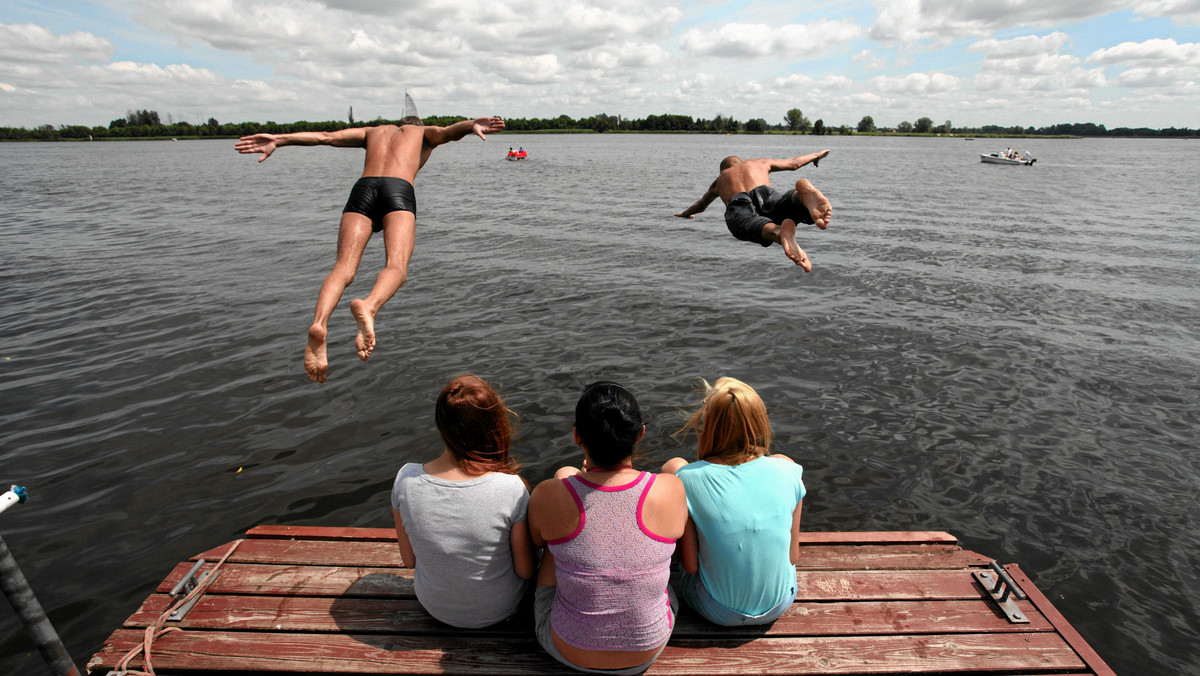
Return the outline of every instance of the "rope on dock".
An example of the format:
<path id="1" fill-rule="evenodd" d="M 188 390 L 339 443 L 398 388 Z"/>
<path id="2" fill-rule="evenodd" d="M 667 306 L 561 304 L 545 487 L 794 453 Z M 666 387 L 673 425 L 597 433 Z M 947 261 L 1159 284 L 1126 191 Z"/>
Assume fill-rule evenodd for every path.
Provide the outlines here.
<path id="1" fill-rule="evenodd" d="M 188 593 L 176 601 L 163 611 L 155 622 L 146 628 L 142 644 L 133 648 L 118 662 L 114 671 L 109 672 L 109 676 L 155 676 L 151 658 L 151 647 L 153 642 L 168 633 L 184 630 L 178 627 L 162 627 L 171 613 L 181 606 L 204 593 L 208 586 L 216 578 L 216 572 L 226 561 L 238 546 L 246 540 L 240 539 L 233 542 L 225 554 L 209 571 L 203 582 L 197 585 Z M 140 653 L 144 653 L 143 667 L 142 671 L 128 669 L 128 664 Z"/>

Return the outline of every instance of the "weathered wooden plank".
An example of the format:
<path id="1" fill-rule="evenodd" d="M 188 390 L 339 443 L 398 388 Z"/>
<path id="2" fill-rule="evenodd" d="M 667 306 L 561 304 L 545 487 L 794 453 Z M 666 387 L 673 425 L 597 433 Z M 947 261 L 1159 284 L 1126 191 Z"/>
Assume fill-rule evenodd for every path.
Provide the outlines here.
<path id="1" fill-rule="evenodd" d="M 530 616 L 520 617 L 485 629 L 467 630 L 453 628 L 431 617 L 414 598 L 381 599 L 377 598 L 248 596 L 233 596 L 204 594 L 182 621 L 167 624 L 185 629 L 208 630 L 379 633 L 422 635 L 456 635 L 470 637 L 504 635 L 527 638 L 532 631 L 532 620 Z M 144 627 L 153 623 L 172 602 L 171 596 L 155 594 L 149 597 L 136 612 L 125 621 L 124 627 Z"/>
<path id="2" fill-rule="evenodd" d="M 209 584 L 206 594 L 249 594 L 311 596 L 329 596 L 413 598 L 413 571 L 409 569 L 389 568 L 310 566 L 285 566 L 258 564 L 225 563 L 220 569 L 217 578 Z M 159 594 L 168 592 L 192 567 L 191 561 L 178 564 L 156 590 Z M 215 563 L 205 564 L 202 570 L 211 570 Z"/>
<path id="3" fill-rule="evenodd" d="M 1055 633 L 989 635 L 956 635 L 780 638 L 701 640 L 673 640 L 647 674 L 674 675 L 781 674 L 1008 673 L 1020 670 L 1079 670 L 1086 667 L 1072 649 Z M 167 634 L 154 644 L 153 661 L 159 671 L 197 669 L 218 670 L 379 674 L 460 674 L 464 676 L 563 673 L 563 668 L 548 657 L 532 639 L 480 639 L 466 642 L 454 637 L 405 637 L 329 634 L 245 633 L 184 631 Z M 118 630 L 88 664 L 90 670 L 110 668 L 143 637 L 140 630 Z"/>
<path id="4" fill-rule="evenodd" d="M 678 638 L 723 637 L 921 634 L 1052 631 L 1052 625 L 1027 601 L 1018 604 L 1031 620 L 1030 624 L 1013 624 L 994 610 L 988 601 L 927 601 L 796 603 L 787 613 L 769 627 L 717 627 L 684 607 L 680 613 L 674 635 Z M 526 636 L 532 630 L 528 616 L 482 630 L 458 630 L 441 623 L 429 616 L 415 599 L 363 599 L 332 597 L 223 596 L 207 594 L 200 599 L 182 622 L 168 624 L 186 629 L 415 634 L 441 634 L 471 637 L 489 635 Z M 144 627 L 154 622 L 172 600 L 166 595 L 154 594 L 125 623 L 124 627 Z"/>
<path id="5" fill-rule="evenodd" d="M 866 545 L 811 545 L 801 548 L 797 568 L 804 570 L 868 570 L 891 569 L 959 569 L 975 566 L 986 566 L 992 559 L 960 548 L 956 545 L 930 544 L 870 544 Z"/>
<path id="6" fill-rule="evenodd" d="M 314 540 L 359 540 L 396 542 L 396 534 L 393 528 L 320 527 L 310 526 L 276 525 L 261 525 L 249 529 L 246 533 L 247 538 L 303 539 Z"/>
<path id="7" fill-rule="evenodd" d="M 797 576 L 797 601 L 830 601 L 947 600 L 955 599 L 972 600 L 982 598 L 983 590 L 973 578 L 969 570 L 906 570 L 902 571 L 798 571 Z"/>
<path id="8" fill-rule="evenodd" d="M 801 532 L 799 538 L 800 546 L 815 545 L 898 544 L 956 544 L 959 540 L 949 533 L 937 531 L 841 531 L 837 532 Z"/>
<path id="9" fill-rule="evenodd" d="M 900 544 L 834 545 L 825 544 L 804 546 L 797 568 L 808 570 L 937 569 L 953 569 L 987 565 L 992 559 L 962 549 L 956 545 L 904 543 Z M 229 562 L 298 565 L 397 567 L 402 566 L 402 558 L 394 541 L 250 539 L 240 542 L 229 557 Z M 229 551 L 230 545 L 226 544 L 193 556 L 192 560 L 218 560 Z"/>
<path id="10" fill-rule="evenodd" d="M 402 566 L 402 558 L 394 538 L 391 542 L 369 541 L 335 541 L 248 539 L 238 544 L 226 561 L 245 563 L 266 563 L 288 565 L 362 566 L 382 568 Z M 229 550 L 231 545 L 227 544 L 206 551 L 192 557 L 193 561 L 203 559 L 210 561 L 220 560 Z"/>
<path id="11" fill-rule="evenodd" d="M 937 531 L 853 531 L 847 532 L 801 532 L 800 545 L 817 544 L 955 544 L 959 540 L 949 533 Z M 261 525 L 250 529 L 245 533 L 248 538 L 300 539 L 317 540 L 361 540 L 395 542 L 395 531 L 391 528 L 367 528 L 278 525 Z"/>
<path id="12" fill-rule="evenodd" d="M 1115 676 L 1115 672 L 1104 661 L 1029 578 L 1017 564 L 1009 564 L 1004 567 L 1014 581 L 1029 597 L 1030 602 L 1043 614 L 1056 630 L 1098 676 Z"/>
<path id="13" fill-rule="evenodd" d="M 326 596 L 414 598 L 411 569 L 340 566 L 285 566 L 226 562 L 208 589 L 209 594 L 259 594 L 273 596 Z M 853 601 L 978 599 L 982 597 L 982 589 L 967 570 L 906 570 L 902 571 L 801 571 L 797 573 L 798 601 Z M 188 561 L 179 564 L 157 588 L 158 593 L 167 593 L 192 566 Z M 213 564 L 206 564 L 204 570 L 212 569 Z"/>

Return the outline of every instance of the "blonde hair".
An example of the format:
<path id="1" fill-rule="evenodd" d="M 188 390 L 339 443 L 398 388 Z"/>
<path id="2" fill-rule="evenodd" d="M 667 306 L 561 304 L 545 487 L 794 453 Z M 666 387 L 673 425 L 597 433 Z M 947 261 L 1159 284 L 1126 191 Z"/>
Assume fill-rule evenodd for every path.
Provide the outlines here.
<path id="1" fill-rule="evenodd" d="M 695 429 L 698 439 L 697 459 L 703 460 L 716 456 L 729 460 L 735 460 L 742 455 L 758 457 L 769 453 L 772 436 L 765 405 L 755 390 L 744 382 L 730 377 L 721 377 L 712 385 L 700 378 L 704 386 L 704 398 L 700 407 L 676 434 Z"/>

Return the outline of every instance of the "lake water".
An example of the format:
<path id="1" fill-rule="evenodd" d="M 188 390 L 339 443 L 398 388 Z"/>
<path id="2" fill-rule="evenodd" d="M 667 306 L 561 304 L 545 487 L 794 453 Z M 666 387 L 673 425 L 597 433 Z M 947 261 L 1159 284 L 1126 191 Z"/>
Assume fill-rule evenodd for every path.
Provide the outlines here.
<path id="1" fill-rule="evenodd" d="M 1195 142 L 1136 140 L 988 140 L 833 137 L 508 134 L 438 149 L 418 180 L 418 238 L 408 283 L 378 316 L 378 347 L 368 364 L 355 358 L 348 299 L 365 296 L 382 261 L 382 242 L 371 242 L 359 273 L 330 324 L 330 380 L 319 386 L 305 379 L 301 356 L 319 284 L 333 262 L 338 215 L 361 165 L 361 150 L 286 147 L 262 165 L 233 151 L 233 141 L 0 145 L 0 485 L 28 485 L 31 500 L 0 515 L 0 530 L 80 666 L 179 560 L 230 540 L 257 523 L 389 527 L 388 491 L 399 465 L 441 452 L 432 417 L 434 397 L 450 375 L 470 370 L 496 384 L 523 421 L 516 451 L 533 483 L 580 458 L 570 439 L 573 404 L 586 382 L 617 379 L 636 393 L 650 421 L 641 466 L 695 453 L 694 441 L 671 438 L 696 396 L 694 379 L 733 375 L 753 385 L 767 402 L 779 450 L 805 465 L 805 530 L 947 530 L 980 553 L 1020 565 L 1109 664 L 1122 674 L 1200 674 L 1200 462 L 1197 449 L 1200 357 L 1200 163 Z M 800 232 L 815 269 L 806 276 L 781 254 L 730 238 L 718 204 L 692 221 L 671 217 L 703 194 L 723 156 L 784 157 L 831 147 L 821 166 L 775 175 L 778 186 L 809 177 L 835 204 L 830 230 Z M 38 673 L 44 667 L 7 604 L 0 604 L 0 673 Z M 1029 147 L 1039 159 L 1033 168 L 981 164 L 976 155 L 1008 146 Z M 510 144 L 531 152 L 525 163 L 502 161 Z"/>

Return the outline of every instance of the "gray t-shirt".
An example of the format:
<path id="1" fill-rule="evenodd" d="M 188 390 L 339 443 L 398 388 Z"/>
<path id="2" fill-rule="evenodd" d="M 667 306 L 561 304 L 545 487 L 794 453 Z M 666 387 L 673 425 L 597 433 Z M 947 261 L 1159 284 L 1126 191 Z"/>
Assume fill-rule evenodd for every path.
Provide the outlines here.
<path id="1" fill-rule="evenodd" d="M 400 515 L 416 559 L 414 586 L 419 603 L 436 619 L 456 627 L 471 628 L 485 627 L 505 619 L 516 611 L 527 582 L 514 573 L 510 539 L 511 526 L 526 519 L 529 491 L 518 476 L 501 473 L 492 473 L 466 481 L 451 481 L 428 475 L 420 463 L 408 463 L 401 468 L 394 483 L 391 499 L 392 506 Z"/>

